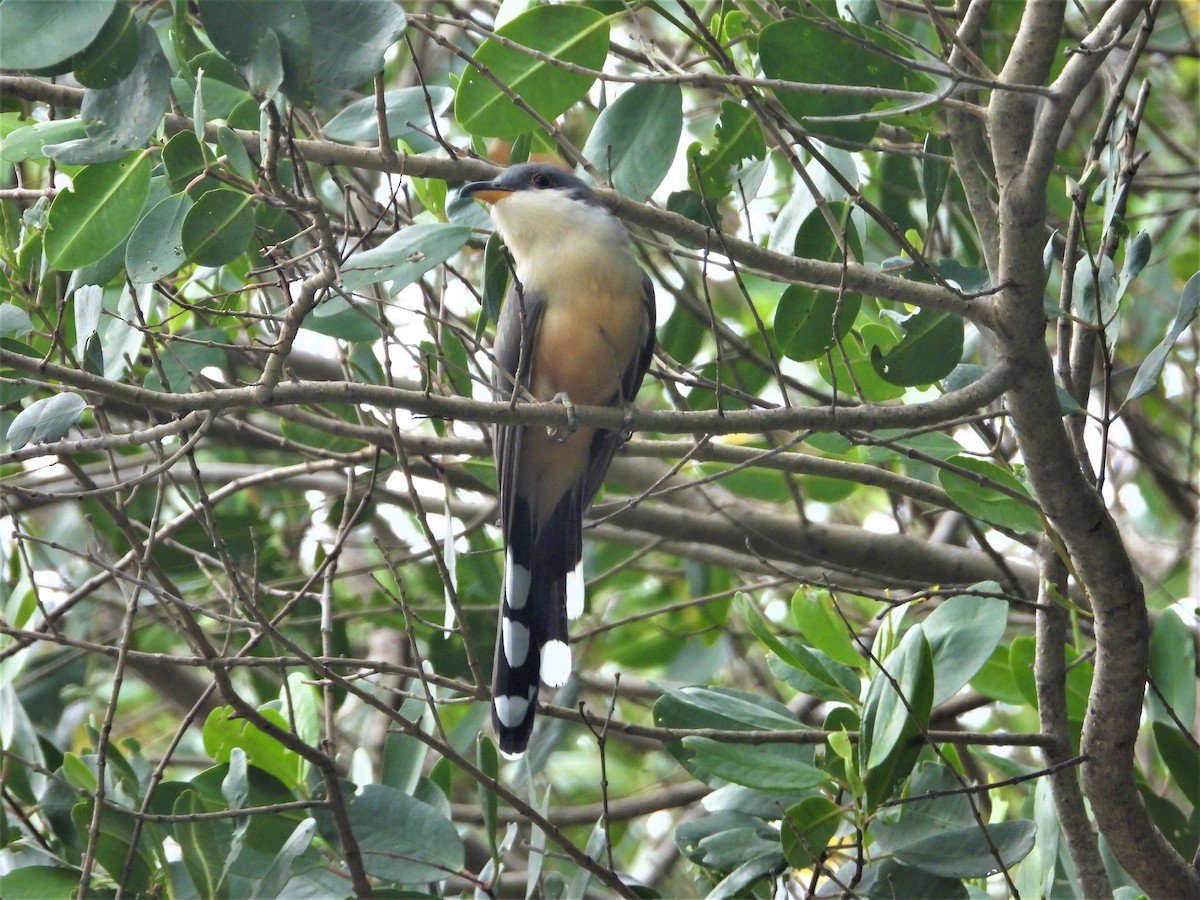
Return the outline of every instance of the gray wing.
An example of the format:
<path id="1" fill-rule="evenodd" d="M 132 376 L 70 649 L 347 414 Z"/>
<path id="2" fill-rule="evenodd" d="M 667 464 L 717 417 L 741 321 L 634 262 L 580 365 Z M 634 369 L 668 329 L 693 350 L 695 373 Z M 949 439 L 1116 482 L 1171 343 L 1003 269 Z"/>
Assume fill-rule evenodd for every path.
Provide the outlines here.
<path id="1" fill-rule="evenodd" d="M 545 305 L 545 297 L 537 291 L 519 290 L 514 285 L 509 291 L 500 314 L 493 351 L 495 359 L 492 381 L 493 396 L 496 401 L 510 401 L 516 391 L 519 397 L 528 386 L 529 371 L 535 339 Z M 493 432 L 493 450 L 496 461 L 498 500 L 500 505 L 502 530 L 507 542 L 510 534 L 520 447 L 522 427 L 497 424 Z"/>
<path id="2" fill-rule="evenodd" d="M 622 406 L 632 404 L 648 370 L 656 343 L 656 315 L 654 286 L 647 275 L 643 274 L 643 291 L 642 302 L 646 320 L 646 332 L 642 344 L 622 375 L 620 395 L 611 401 L 612 405 Z M 613 456 L 618 448 L 627 438 L 619 432 L 607 430 L 597 430 L 590 449 L 588 467 L 579 485 L 577 499 L 581 512 L 586 511 L 590 506 L 601 486 Z"/>

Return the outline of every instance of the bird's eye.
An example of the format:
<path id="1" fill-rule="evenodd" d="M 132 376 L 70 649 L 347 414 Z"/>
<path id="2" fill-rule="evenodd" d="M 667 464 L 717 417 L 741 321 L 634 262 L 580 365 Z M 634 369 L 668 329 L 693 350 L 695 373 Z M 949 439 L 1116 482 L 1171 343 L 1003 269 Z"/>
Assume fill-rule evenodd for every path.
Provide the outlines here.
<path id="1" fill-rule="evenodd" d="M 549 176 L 542 172 L 537 172 L 531 178 L 531 184 L 535 187 L 541 189 L 547 188 L 551 186 L 551 180 Z"/>

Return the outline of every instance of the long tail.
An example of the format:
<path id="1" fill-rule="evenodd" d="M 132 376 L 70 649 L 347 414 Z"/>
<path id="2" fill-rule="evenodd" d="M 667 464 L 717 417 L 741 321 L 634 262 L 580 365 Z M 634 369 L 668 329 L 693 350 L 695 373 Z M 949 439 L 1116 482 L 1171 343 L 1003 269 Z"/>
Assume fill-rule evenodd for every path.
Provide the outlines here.
<path id="1" fill-rule="evenodd" d="M 571 672 L 571 656 L 567 634 L 568 612 L 574 619 L 582 608 L 581 548 L 578 522 L 571 528 L 569 504 L 561 504 L 543 528 L 527 528 L 528 512 L 519 501 L 507 551 L 492 682 L 492 719 L 500 750 L 511 759 L 525 752 L 534 723 L 540 681 L 553 688 L 563 685 Z"/>

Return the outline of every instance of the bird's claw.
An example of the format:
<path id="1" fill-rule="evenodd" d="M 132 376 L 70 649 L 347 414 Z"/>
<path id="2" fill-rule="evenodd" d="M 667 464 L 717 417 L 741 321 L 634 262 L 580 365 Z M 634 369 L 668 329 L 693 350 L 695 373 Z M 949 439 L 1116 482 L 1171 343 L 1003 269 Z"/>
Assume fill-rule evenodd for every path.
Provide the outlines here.
<path id="1" fill-rule="evenodd" d="M 565 392 L 560 392 L 553 397 L 553 402 L 561 403 L 566 409 L 568 420 L 566 426 L 555 426 L 548 428 L 549 435 L 557 441 L 564 442 L 577 430 L 577 412 L 575 404 Z"/>
<path id="2" fill-rule="evenodd" d="M 634 409 L 631 403 L 623 403 L 622 408 L 622 414 L 621 427 L 619 433 L 619 441 L 622 445 L 627 442 L 632 438 L 634 431 L 632 425 L 632 421 Z"/>

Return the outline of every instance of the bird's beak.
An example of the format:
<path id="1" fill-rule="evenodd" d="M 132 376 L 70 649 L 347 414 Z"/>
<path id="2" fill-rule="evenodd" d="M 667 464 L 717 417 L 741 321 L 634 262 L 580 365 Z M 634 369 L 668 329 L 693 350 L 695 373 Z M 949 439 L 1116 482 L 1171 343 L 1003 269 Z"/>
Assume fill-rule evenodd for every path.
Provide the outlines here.
<path id="1" fill-rule="evenodd" d="M 463 187 L 460 192 L 460 197 L 478 199 L 490 204 L 496 203 L 514 193 L 511 188 L 503 187 L 496 181 L 474 182 Z"/>

